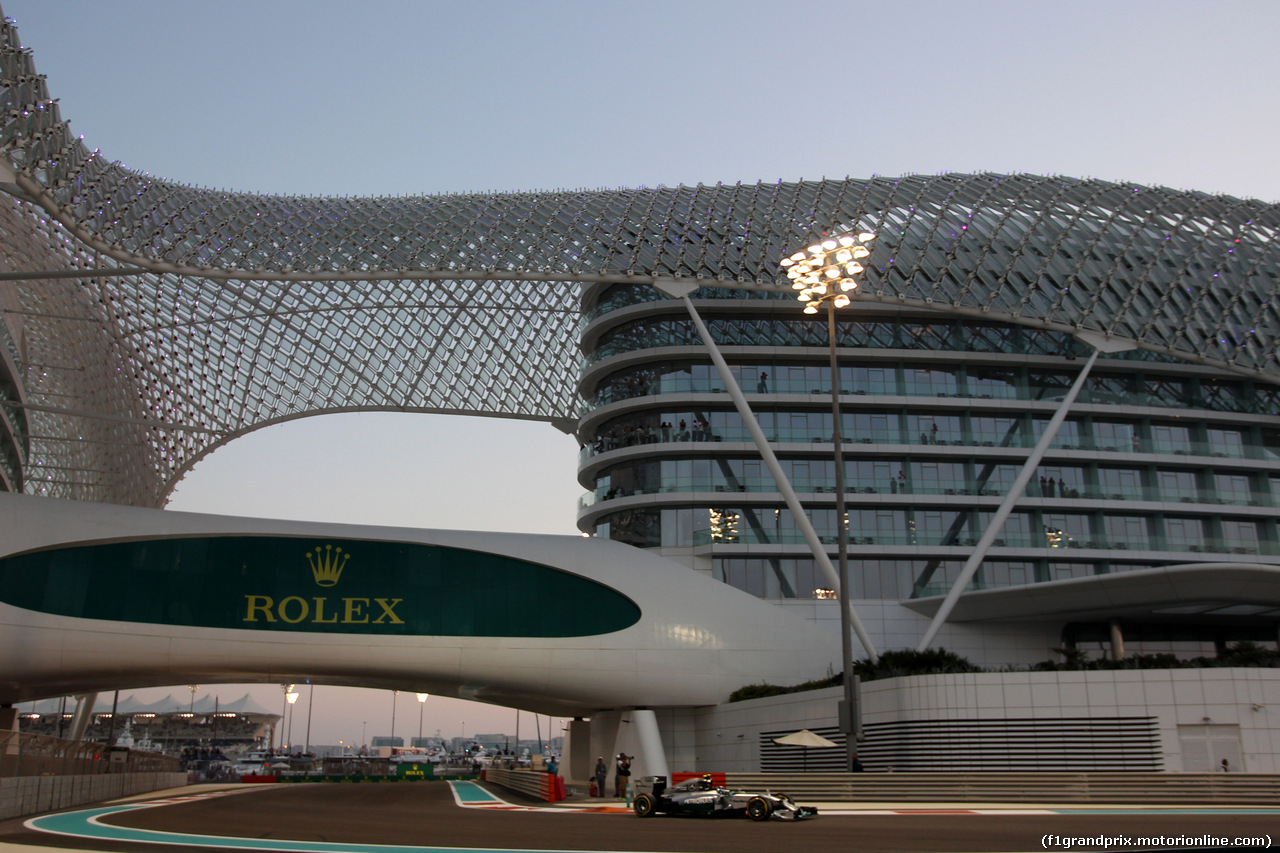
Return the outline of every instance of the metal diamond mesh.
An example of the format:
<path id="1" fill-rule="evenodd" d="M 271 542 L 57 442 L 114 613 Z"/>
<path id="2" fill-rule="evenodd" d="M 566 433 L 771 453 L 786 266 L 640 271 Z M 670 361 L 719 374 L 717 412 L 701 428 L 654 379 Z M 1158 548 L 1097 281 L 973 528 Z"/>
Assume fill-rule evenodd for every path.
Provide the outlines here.
<path id="1" fill-rule="evenodd" d="M 17 434 L 30 435 L 21 480 L 26 492 L 123 503 L 158 505 L 189 466 L 217 445 L 265 424 L 319 412 L 366 410 L 453 412 L 571 421 L 580 410 L 575 388 L 583 288 L 597 282 L 686 278 L 751 290 L 786 290 L 777 262 L 829 228 L 854 225 L 878 234 L 858 298 L 1064 330 L 1088 330 L 1135 340 L 1143 347 L 1273 382 L 1280 380 L 1278 205 L 1193 192 L 1059 177 L 979 174 L 580 191 L 379 198 L 286 197 L 216 191 L 160 180 L 109 161 L 73 136 L 8 19 L 0 30 L 0 181 L 0 263 L 7 272 L 137 267 L 140 274 L 0 282 L 3 332 L 20 389 L 5 410 Z"/>

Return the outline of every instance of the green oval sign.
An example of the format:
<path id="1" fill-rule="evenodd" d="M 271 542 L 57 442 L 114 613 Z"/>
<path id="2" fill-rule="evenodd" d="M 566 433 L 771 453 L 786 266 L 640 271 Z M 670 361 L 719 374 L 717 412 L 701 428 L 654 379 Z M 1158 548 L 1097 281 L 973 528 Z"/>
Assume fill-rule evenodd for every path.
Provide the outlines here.
<path id="1" fill-rule="evenodd" d="M 640 608 L 627 597 L 603 584 L 547 566 L 499 555 L 425 544 L 320 538 L 229 536 L 151 539 L 47 549 L 0 559 L 0 601 L 22 608 L 69 617 L 214 628 L 398 635 L 537 638 L 591 636 L 625 629 L 640 620 Z"/>

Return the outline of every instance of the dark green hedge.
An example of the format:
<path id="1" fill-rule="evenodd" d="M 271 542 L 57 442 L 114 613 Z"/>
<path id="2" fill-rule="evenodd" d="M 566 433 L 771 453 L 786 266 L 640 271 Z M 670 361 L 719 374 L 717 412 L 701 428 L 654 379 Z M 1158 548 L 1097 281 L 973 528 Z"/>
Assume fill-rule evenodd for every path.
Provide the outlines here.
<path id="1" fill-rule="evenodd" d="M 1234 667 L 1280 667 L 1280 651 L 1265 648 L 1248 641 L 1235 644 L 1219 657 L 1182 660 L 1171 654 L 1131 655 L 1122 660 L 1089 659 L 1083 650 L 1071 648 L 1053 650 L 1062 659 L 1041 661 L 1027 668 L 1031 671 L 1073 671 Z M 864 681 L 915 675 L 989 672 L 964 658 L 944 649 L 933 649 L 922 652 L 904 649 L 884 652 L 875 665 L 863 659 L 854 663 L 854 672 Z M 733 702 L 839 686 L 843 677 L 837 673 L 826 678 L 792 686 L 778 686 L 764 683 L 744 686 L 731 695 L 729 701 Z"/>

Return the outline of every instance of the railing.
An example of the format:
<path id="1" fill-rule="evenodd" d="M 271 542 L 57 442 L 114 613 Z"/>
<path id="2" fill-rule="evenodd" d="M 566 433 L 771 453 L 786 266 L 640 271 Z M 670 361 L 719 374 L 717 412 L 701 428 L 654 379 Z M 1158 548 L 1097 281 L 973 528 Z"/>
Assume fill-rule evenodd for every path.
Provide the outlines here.
<path id="1" fill-rule="evenodd" d="M 936 384 L 905 379 L 861 380 L 854 382 L 842 377 L 840 392 L 842 396 L 877 396 L 968 400 L 980 405 L 987 400 L 1015 400 L 1050 403 L 1059 402 L 1066 393 L 1066 387 L 1021 384 L 964 387 L 960 384 Z M 716 378 L 704 378 L 685 375 L 672 375 L 653 378 L 634 377 L 627 381 L 602 385 L 588 403 L 592 409 L 613 403 L 645 396 L 676 394 L 725 394 L 725 386 Z M 1257 413 L 1266 413 L 1267 407 L 1265 399 L 1251 405 L 1243 401 L 1231 401 L 1234 405 L 1224 406 L 1202 397 L 1134 392 L 1121 395 L 1085 387 L 1077 399 L 1078 404 L 1113 405 Z M 745 394 L 820 396 L 829 399 L 832 391 L 830 378 L 779 379 L 774 375 L 762 383 L 752 375 L 742 376 L 734 372 Z M 765 372 L 773 372 L 768 365 L 763 365 Z"/>
<path id="2" fill-rule="evenodd" d="M 1132 772 L 1072 772 L 901 773 L 868 772 L 857 773 L 726 773 L 726 786 L 743 790 L 784 792 L 800 802 L 943 802 L 1026 803 L 1263 804 L 1271 806 L 1280 800 L 1280 774 Z"/>
<path id="3" fill-rule="evenodd" d="M 1139 453 L 1236 459 L 1259 459 L 1272 460 L 1280 458 L 1276 448 L 1268 447 L 1218 445 L 1205 442 L 1112 441 L 1059 435 L 1050 447 L 1059 451 L 1085 451 L 1131 455 Z M 843 427 L 843 444 L 848 445 L 893 445 L 910 447 L 1027 448 L 1034 447 L 1039 437 L 1035 435 L 1017 435 L 1012 438 L 988 432 L 974 432 L 967 435 L 949 431 L 915 434 L 900 429 L 884 430 L 856 430 L 846 423 Z M 580 450 L 579 462 L 598 454 L 630 447 L 671 442 L 731 442 L 752 443 L 753 439 L 746 429 L 732 426 L 703 429 L 635 425 L 629 432 L 598 437 Z M 771 428 L 764 429 L 768 442 L 782 444 L 831 444 L 831 436 L 811 429 Z"/>
<path id="4" fill-rule="evenodd" d="M 1199 489 L 1114 487 L 1098 486 L 1082 488 L 1064 485 L 1048 490 L 1033 482 L 1024 491 L 1024 497 L 1071 500 L 1104 501 L 1138 501 L 1162 503 L 1196 503 L 1225 506 L 1273 507 L 1276 501 L 1271 495 L 1232 493 L 1204 494 Z M 580 497 L 578 507 L 582 510 L 601 502 L 621 498 L 654 494 L 683 493 L 778 493 L 778 488 L 771 479 L 751 478 L 732 483 L 723 481 L 671 477 L 653 485 L 626 487 L 616 486 L 599 488 Z M 858 480 L 846 481 L 846 494 L 1003 497 L 1006 493 L 1002 484 L 989 485 L 984 488 L 954 482 L 925 485 L 890 479 L 874 483 Z M 797 493 L 835 494 L 835 481 L 818 479 L 793 479 L 790 484 Z"/>
<path id="5" fill-rule="evenodd" d="M 1207 537 L 1195 540 L 1170 537 L 1142 537 L 1126 538 L 1115 536 L 1080 538 L 1065 535 L 1051 540 L 1044 533 L 1032 534 L 1009 532 L 994 540 L 993 547 L 1040 548 L 1056 552 L 1080 549 L 1219 554 L 1260 554 L 1270 556 L 1280 555 L 1280 543 L 1265 541 L 1244 542 Z M 976 545 L 977 536 L 967 534 L 952 538 L 944 531 L 917 530 L 913 532 L 873 532 L 870 536 L 856 532 L 849 535 L 848 543 L 852 546 L 899 546 L 971 548 Z M 708 530 L 694 531 L 692 539 L 693 546 L 720 545 L 803 545 L 807 542 L 798 530 L 775 531 L 751 528 L 745 520 L 739 520 L 735 530 L 714 532 Z M 819 530 L 819 539 L 826 544 L 838 544 L 835 531 L 826 532 Z"/>
<path id="6" fill-rule="evenodd" d="M 483 773 L 482 780 L 549 802 L 555 802 L 565 798 L 564 783 L 563 777 L 550 774 L 546 772 L 527 769 L 507 769 L 488 768 Z"/>
<path id="7" fill-rule="evenodd" d="M 179 770 L 179 759 L 161 754 L 131 750 L 111 754 L 99 743 L 64 739 L 50 736 L 0 730 L 0 777 L 90 775 L 127 772 L 175 772 Z"/>

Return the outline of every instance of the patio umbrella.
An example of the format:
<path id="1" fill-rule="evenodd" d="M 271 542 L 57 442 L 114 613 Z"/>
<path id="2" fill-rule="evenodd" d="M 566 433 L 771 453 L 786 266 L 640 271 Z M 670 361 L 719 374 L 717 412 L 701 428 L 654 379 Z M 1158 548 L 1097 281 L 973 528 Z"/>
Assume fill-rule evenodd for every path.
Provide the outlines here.
<path id="1" fill-rule="evenodd" d="M 838 744 L 807 729 L 803 729 L 796 732 L 774 739 L 775 744 L 802 747 L 802 769 L 807 772 L 807 750 L 811 747 L 826 748 L 837 747 Z"/>

